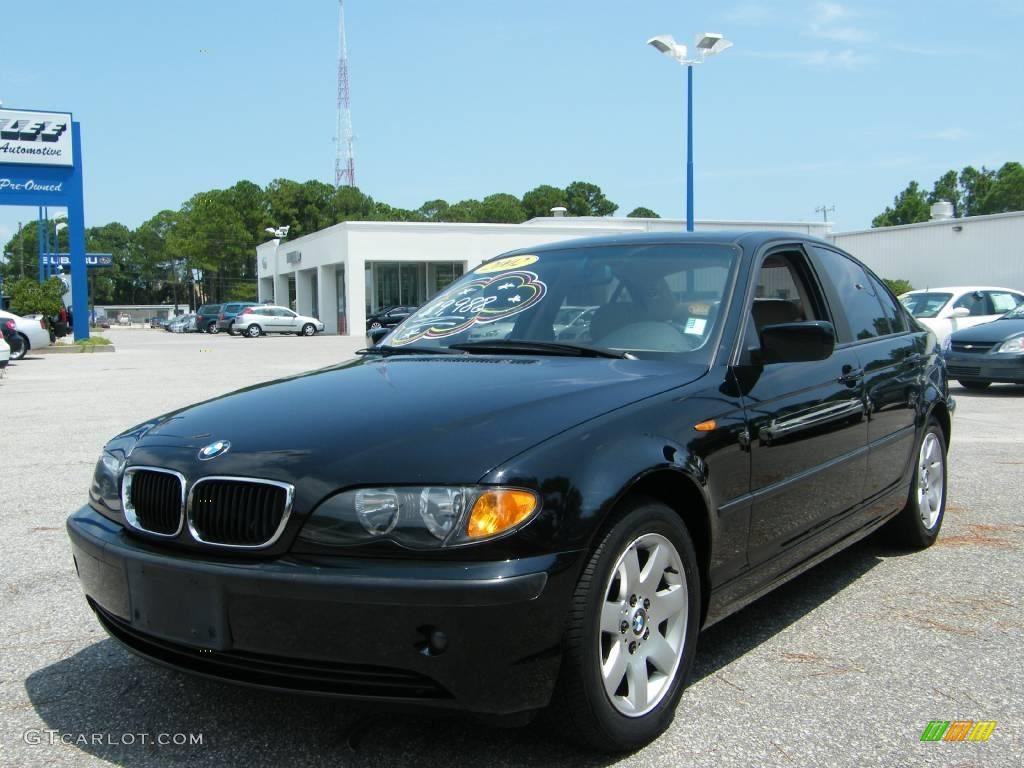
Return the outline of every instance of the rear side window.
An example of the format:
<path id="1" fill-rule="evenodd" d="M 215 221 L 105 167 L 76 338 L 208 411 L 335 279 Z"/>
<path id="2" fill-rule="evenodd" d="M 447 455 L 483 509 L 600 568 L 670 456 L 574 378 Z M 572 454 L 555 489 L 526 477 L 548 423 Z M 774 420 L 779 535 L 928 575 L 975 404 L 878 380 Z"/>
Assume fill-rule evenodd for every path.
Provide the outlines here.
<path id="1" fill-rule="evenodd" d="M 848 329 L 837 329 L 840 343 L 846 343 L 870 339 L 892 333 L 890 321 L 884 312 L 871 281 L 863 268 L 851 259 L 837 252 L 815 246 L 814 250 L 824 271 L 832 285 L 839 306 L 832 308 L 844 314 L 848 325 Z"/>
<path id="2" fill-rule="evenodd" d="M 987 291 L 994 313 L 1001 314 L 1011 311 L 1021 304 L 1022 297 L 1013 293 L 1002 291 Z"/>
<path id="3" fill-rule="evenodd" d="M 994 313 L 989 304 L 988 298 L 984 292 L 980 291 L 976 291 L 964 295 L 954 303 L 953 308 L 965 308 L 969 310 L 970 316 L 982 316 L 989 315 Z"/>
<path id="4" fill-rule="evenodd" d="M 889 323 L 889 333 L 896 334 L 904 333 L 909 330 L 906 316 L 902 308 L 882 283 L 872 275 L 868 276 L 876 296 Z"/>

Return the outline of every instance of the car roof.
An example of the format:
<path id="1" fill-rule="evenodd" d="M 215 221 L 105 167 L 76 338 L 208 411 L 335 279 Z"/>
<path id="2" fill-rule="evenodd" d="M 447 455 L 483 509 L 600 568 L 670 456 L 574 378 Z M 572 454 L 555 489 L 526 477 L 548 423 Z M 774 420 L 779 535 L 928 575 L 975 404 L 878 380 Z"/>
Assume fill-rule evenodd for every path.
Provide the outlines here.
<path id="1" fill-rule="evenodd" d="M 1002 291 L 1016 293 L 1020 294 L 1024 292 L 1019 289 L 1015 289 L 995 286 L 948 286 L 946 287 L 937 287 L 921 289 L 917 289 L 907 292 L 901 295 L 906 295 L 941 292 L 958 294 L 967 293 L 971 293 L 977 291 Z"/>
<path id="2" fill-rule="evenodd" d="M 696 232 L 642 232 L 583 238 L 559 241 L 534 247 L 521 248 L 500 255 L 527 254 L 576 248 L 628 245 L 677 244 L 712 244 L 733 245 L 748 249 L 754 249 L 761 245 L 780 240 L 801 242 L 835 248 L 835 246 L 824 240 L 803 233 L 771 230 L 709 230 Z"/>

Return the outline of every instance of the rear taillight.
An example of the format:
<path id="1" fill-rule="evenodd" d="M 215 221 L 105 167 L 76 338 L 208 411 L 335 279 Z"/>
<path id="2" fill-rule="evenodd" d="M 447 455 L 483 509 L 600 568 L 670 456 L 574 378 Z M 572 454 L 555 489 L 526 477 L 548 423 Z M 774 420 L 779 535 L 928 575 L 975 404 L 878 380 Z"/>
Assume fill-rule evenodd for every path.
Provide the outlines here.
<path id="1" fill-rule="evenodd" d="M 15 324 L 13 320 L 7 320 L 5 324 L 5 327 L 10 330 L 13 331 L 15 330 Z"/>
<path id="2" fill-rule="evenodd" d="M 251 313 L 251 308 L 245 308 L 238 314 L 243 315 Z"/>

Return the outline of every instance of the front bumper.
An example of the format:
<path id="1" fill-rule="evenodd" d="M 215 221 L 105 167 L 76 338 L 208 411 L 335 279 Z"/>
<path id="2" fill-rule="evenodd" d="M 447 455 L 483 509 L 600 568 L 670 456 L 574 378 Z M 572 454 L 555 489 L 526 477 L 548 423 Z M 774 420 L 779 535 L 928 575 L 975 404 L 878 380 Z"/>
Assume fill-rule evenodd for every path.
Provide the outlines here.
<path id="1" fill-rule="evenodd" d="M 1001 383 L 1024 383 L 1024 355 L 1007 353 L 970 354 L 947 352 L 945 356 L 948 377 L 955 380 L 978 381 L 985 381 Z"/>
<path id="2" fill-rule="evenodd" d="M 193 673 L 254 686 L 386 703 L 453 708 L 491 714 L 510 714 L 540 708 L 548 704 L 560 664 L 560 646 L 569 603 L 579 569 L 580 553 L 574 552 L 500 562 L 437 563 L 326 558 L 284 558 L 271 561 L 237 561 L 162 550 L 129 537 L 121 527 L 86 506 L 71 516 L 67 524 L 77 571 L 88 600 L 107 632 L 132 650 L 156 662 Z M 429 644 L 433 632 L 447 636 L 447 646 L 442 652 Z"/>

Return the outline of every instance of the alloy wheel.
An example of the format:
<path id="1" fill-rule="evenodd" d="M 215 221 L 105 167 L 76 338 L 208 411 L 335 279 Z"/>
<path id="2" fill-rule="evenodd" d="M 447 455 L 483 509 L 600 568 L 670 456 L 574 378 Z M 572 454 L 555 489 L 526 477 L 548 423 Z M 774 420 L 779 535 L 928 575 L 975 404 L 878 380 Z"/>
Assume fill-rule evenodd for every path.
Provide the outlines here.
<path id="1" fill-rule="evenodd" d="M 944 482 L 944 457 L 941 443 L 934 432 L 929 431 L 924 437 L 919 453 L 917 498 L 920 517 L 926 530 L 932 530 L 942 513 Z"/>
<path id="2" fill-rule="evenodd" d="M 601 608 L 598 648 L 602 680 L 608 699 L 618 712 L 629 717 L 640 717 L 655 708 L 668 692 L 683 655 L 687 632 L 689 601 L 681 557 L 673 544 L 662 535 L 650 533 L 641 536 L 630 543 L 620 555 L 607 583 Z"/>

